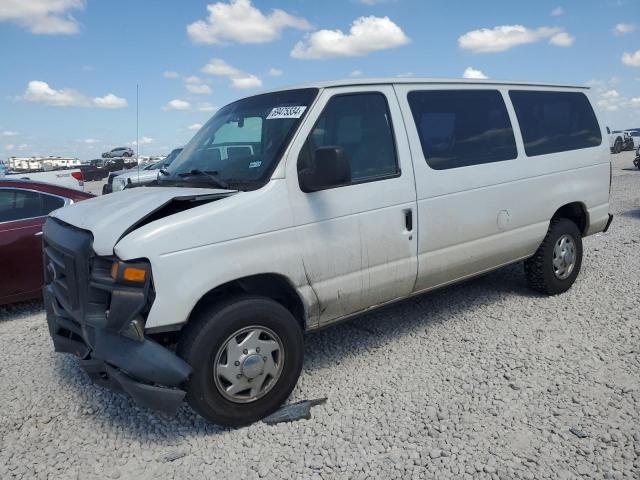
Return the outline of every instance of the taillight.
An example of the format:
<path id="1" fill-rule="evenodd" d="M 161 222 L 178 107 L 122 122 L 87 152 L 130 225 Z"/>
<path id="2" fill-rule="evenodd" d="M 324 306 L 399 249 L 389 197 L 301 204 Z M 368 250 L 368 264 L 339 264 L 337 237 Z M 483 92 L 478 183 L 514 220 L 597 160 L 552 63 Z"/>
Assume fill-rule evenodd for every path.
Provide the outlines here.
<path id="1" fill-rule="evenodd" d="M 76 171 L 78 172 L 71 172 L 72 177 L 79 181 L 80 182 L 82 182 L 84 179 L 81 171 Z"/>

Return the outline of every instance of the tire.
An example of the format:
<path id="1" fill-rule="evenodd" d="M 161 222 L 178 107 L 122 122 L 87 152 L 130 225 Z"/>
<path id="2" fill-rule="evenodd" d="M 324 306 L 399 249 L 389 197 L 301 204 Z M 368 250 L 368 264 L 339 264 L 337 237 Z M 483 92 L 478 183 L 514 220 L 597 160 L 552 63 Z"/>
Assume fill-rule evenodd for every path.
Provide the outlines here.
<path id="1" fill-rule="evenodd" d="M 614 146 L 614 154 L 618 154 L 621 152 L 622 148 L 622 143 L 620 139 L 618 139 L 620 138 L 616 139 Z"/>
<path id="2" fill-rule="evenodd" d="M 582 235 L 576 224 L 571 220 L 564 218 L 556 218 L 551 221 L 547 234 L 535 254 L 524 262 L 525 272 L 529 286 L 538 292 L 548 295 L 555 295 L 565 292 L 573 285 L 580 271 L 583 256 Z M 554 250 L 563 237 L 570 239 L 573 245 L 573 265 L 571 269 L 560 270 L 561 275 L 556 274 L 557 270 L 554 264 Z"/>
<path id="3" fill-rule="evenodd" d="M 186 400 L 194 410 L 206 419 L 219 425 L 234 427 L 246 425 L 261 419 L 277 410 L 294 389 L 302 368 L 304 351 L 303 335 L 299 323 L 289 311 L 279 303 L 264 297 L 243 295 L 203 308 L 192 317 L 178 342 L 177 353 L 193 367 L 193 373 L 186 385 Z M 280 350 L 276 353 L 280 367 L 279 374 L 266 378 L 264 385 L 268 386 L 259 398 L 252 399 L 248 397 L 239 400 L 240 394 L 234 399 L 227 398 L 232 394 L 222 392 L 230 384 L 225 377 L 215 373 L 219 365 L 224 368 L 228 365 L 238 385 L 263 378 L 259 376 L 249 380 L 251 374 L 244 375 L 244 369 L 252 368 L 250 361 L 264 359 L 263 372 L 267 369 L 267 356 L 257 355 L 255 349 L 236 350 L 240 356 L 227 355 L 225 345 L 234 342 L 231 338 L 246 328 L 254 332 L 257 327 L 279 341 Z M 244 340 L 241 333 L 237 338 L 241 338 L 240 349 Z M 231 361 L 232 357 L 243 361 Z"/>

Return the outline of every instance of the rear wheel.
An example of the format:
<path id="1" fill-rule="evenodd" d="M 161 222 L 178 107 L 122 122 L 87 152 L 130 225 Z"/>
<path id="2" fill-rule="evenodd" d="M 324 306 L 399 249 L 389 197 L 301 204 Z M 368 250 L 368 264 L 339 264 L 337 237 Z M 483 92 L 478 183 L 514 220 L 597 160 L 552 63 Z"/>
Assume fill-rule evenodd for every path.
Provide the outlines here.
<path id="1" fill-rule="evenodd" d="M 617 139 L 616 140 L 614 146 L 614 152 L 615 154 L 619 154 L 621 152 L 622 148 L 622 142 L 619 138 Z"/>
<path id="2" fill-rule="evenodd" d="M 583 251 L 581 233 L 575 223 L 565 218 L 558 218 L 552 220 L 545 238 L 535 254 L 524 262 L 525 271 L 530 287 L 544 294 L 553 295 L 565 292 L 573 285 L 581 267 Z"/>
<path id="3" fill-rule="evenodd" d="M 192 366 L 193 373 L 187 384 L 187 400 L 194 410 L 207 419 L 217 424 L 227 426 L 240 426 L 252 423 L 272 413 L 287 399 L 297 382 L 303 363 L 303 336 L 299 324 L 290 312 L 280 304 L 268 298 L 252 296 L 241 296 L 204 309 L 197 313 L 186 328 L 178 345 L 178 354 Z"/>

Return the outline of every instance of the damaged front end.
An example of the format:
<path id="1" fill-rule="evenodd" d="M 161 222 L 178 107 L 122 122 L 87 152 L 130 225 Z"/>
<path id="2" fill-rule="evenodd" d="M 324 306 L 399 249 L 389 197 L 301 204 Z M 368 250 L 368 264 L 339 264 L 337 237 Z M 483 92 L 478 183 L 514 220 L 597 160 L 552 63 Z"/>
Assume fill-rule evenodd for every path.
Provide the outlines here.
<path id="1" fill-rule="evenodd" d="M 45 284 L 43 290 L 49 329 L 56 351 L 74 354 L 79 358 L 80 365 L 95 383 L 119 392 L 128 393 L 139 405 L 166 412 L 174 412 L 182 403 L 185 393 L 181 388 L 191 374 L 192 368 L 169 348 L 158 343 L 144 334 L 146 316 L 154 299 L 153 282 L 149 263 L 143 259 L 133 262 L 122 262 L 112 256 L 98 256 L 93 249 L 93 237 L 90 232 L 72 226 L 54 218 L 48 218 L 43 228 Z"/>

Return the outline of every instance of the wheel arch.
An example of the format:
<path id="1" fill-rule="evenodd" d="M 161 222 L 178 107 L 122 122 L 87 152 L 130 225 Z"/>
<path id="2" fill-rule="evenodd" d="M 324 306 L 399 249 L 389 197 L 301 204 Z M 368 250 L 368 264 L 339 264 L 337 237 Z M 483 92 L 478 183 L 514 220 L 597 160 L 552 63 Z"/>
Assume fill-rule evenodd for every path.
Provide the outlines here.
<path id="1" fill-rule="evenodd" d="M 288 278 L 282 274 L 274 273 L 263 273 L 247 276 L 229 281 L 209 290 L 197 301 L 189 315 L 189 319 L 201 309 L 232 295 L 245 294 L 259 295 L 273 300 L 279 303 L 289 310 L 296 319 L 304 332 L 307 326 L 307 311 L 301 296 Z"/>
<path id="2" fill-rule="evenodd" d="M 585 236 L 589 228 L 589 215 L 585 204 L 581 202 L 572 202 L 559 207 L 552 217 L 552 220 L 558 218 L 566 218 L 574 222 L 578 227 L 583 237 Z"/>

